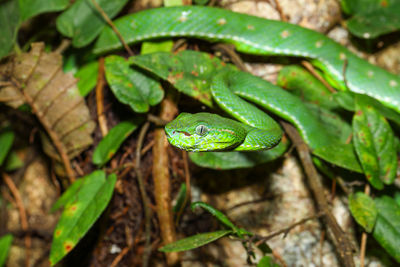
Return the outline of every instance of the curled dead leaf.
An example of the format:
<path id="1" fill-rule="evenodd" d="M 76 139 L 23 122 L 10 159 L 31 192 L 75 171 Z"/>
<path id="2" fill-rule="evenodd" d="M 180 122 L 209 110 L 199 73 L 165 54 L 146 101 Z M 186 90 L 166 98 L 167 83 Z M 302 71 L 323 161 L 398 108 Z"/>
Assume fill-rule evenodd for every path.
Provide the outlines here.
<path id="1" fill-rule="evenodd" d="M 16 108 L 25 103 L 29 105 L 34 113 L 42 124 L 51 140 L 43 141 L 45 152 L 51 157 L 57 160 L 62 160 L 65 166 L 65 161 L 79 154 L 93 142 L 91 135 L 95 127 L 95 122 L 91 119 L 90 114 L 83 97 L 80 94 L 76 85 L 77 81 L 71 74 L 64 73 L 62 69 L 62 55 L 56 52 L 45 53 L 43 43 L 33 43 L 30 52 L 17 55 L 11 58 L 4 64 L 0 66 L 0 102 L 3 102 L 12 107 Z"/>

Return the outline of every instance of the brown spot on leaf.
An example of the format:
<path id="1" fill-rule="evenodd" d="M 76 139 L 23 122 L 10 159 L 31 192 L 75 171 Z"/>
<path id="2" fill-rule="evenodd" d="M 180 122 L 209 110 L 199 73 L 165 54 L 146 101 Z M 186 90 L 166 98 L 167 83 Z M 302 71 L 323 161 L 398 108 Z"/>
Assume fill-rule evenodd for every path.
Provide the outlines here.
<path id="1" fill-rule="evenodd" d="M 191 73 L 193 75 L 197 77 L 199 76 L 199 73 L 193 70 Z"/>
<path id="2" fill-rule="evenodd" d="M 360 116 L 364 113 L 360 110 L 359 110 L 356 112 L 356 116 Z"/>

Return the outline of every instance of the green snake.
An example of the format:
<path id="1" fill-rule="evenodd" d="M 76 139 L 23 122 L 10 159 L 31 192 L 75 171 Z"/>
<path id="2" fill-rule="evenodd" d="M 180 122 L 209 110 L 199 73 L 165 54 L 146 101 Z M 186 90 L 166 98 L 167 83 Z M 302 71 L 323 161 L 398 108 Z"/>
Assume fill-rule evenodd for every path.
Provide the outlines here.
<path id="1" fill-rule="evenodd" d="M 115 21 L 115 25 L 127 43 L 132 44 L 154 39 L 177 37 L 190 37 L 234 44 L 237 51 L 257 55 L 282 55 L 308 58 L 320 71 L 326 80 L 339 90 L 349 90 L 354 93 L 364 94 L 376 99 L 386 106 L 400 112 L 400 78 L 358 57 L 334 41 L 319 33 L 299 26 L 279 21 L 274 21 L 237 13 L 217 8 L 189 6 L 151 9 L 125 16 Z M 266 91 L 248 82 L 253 79 L 243 74 L 230 75 L 225 73 L 214 76 L 212 90 L 214 99 L 220 107 L 237 119 L 251 126 L 250 128 L 241 126 L 246 134 L 250 134 L 247 141 L 240 133 L 233 137 L 227 135 L 231 129 L 224 128 L 228 123 L 230 127 L 239 126 L 233 122 L 222 120 L 218 117 L 204 114 L 196 115 L 182 115 L 173 123 L 166 127 L 170 136 L 180 136 L 177 139 L 215 134 L 213 130 L 225 133 L 221 139 L 242 140 L 237 144 L 229 143 L 225 149 L 221 143 L 210 149 L 223 150 L 229 149 L 240 150 L 272 148 L 279 141 L 281 133 L 278 125 L 269 118 L 260 117 L 252 112 L 246 115 L 238 114 L 244 110 L 235 103 L 232 92 L 263 107 L 272 109 L 280 116 L 296 124 L 306 141 L 315 143 L 310 147 L 315 148 L 329 144 L 329 133 L 318 136 L 318 132 L 324 131 L 320 126 L 307 119 L 308 114 L 305 109 L 299 109 L 294 116 L 292 111 L 290 115 L 280 106 L 274 106 L 273 101 L 274 89 Z M 94 53 L 102 53 L 122 47 L 120 40 L 111 28 L 105 28 L 101 34 L 94 48 Z M 206 149 L 193 147 L 195 141 L 187 139 L 180 146 L 186 145 L 189 150 L 200 151 Z M 183 124 L 190 121 L 201 122 L 201 127 Z M 296 101 L 288 102 L 288 109 L 296 110 Z M 183 126 L 179 131 L 176 127 L 175 133 L 168 131 L 171 125 L 178 127 Z M 208 121 L 217 121 L 217 127 L 204 124 Z M 255 133 L 261 134 L 256 138 L 250 138 Z"/>
<path id="2" fill-rule="evenodd" d="M 165 128 L 168 140 L 171 144 L 187 151 L 197 152 L 202 151 L 253 151 L 270 149 L 278 144 L 282 136 L 282 132 L 279 126 L 273 119 L 257 108 L 243 100 L 238 96 L 240 93 L 252 97 L 258 98 L 257 94 L 252 95 L 242 86 L 235 86 L 238 90 L 233 93 L 230 88 L 235 85 L 238 85 L 237 80 L 238 73 L 230 73 L 226 71 L 217 74 L 213 79 L 211 85 L 211 92 L 215 101 L 229 114 L 244 123 L 242 123 L 213 114 L 207 113 L 198 113 L 194 114 L 182 113 L 173 121 L 166 125 Z M 244 82 L 245 78 L 240 80 Z"/>

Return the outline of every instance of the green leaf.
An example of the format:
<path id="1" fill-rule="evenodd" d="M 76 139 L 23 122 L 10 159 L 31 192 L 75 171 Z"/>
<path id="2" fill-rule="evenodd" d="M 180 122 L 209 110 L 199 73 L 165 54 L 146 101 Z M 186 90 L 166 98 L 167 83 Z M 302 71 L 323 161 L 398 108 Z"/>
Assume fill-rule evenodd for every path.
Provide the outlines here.
<path id="1" fill-rule="evenodd" d="M 362 173 L 362 169 L 355 155 L 354 149 L 352 144 L 334 144 L 331 145 L 320 147 L 313 150 L 313 154 L 329 162 L 333 163 L 338 166 L 357 172 Z"/>
<path id="2" fill-rule="evenodd" d="M 142 42 L 141 53 L 142 55 L 147 54 L 149 54 L 159 52 L 171 52 L 174 44 L 172 40 L 167 40 L 165 41 Z"/>
<path id="3" fill-rule="evenodd" d="M 334 101 L 332 93 L 327 89 L 325 85 L 309 72 L 303 68 L 297 65 L 290 65 L 283 67 L 279 73 L 277 81 L 277 85 L 286 89 L 291 93 L 301 98 L 305 102 L 312 103 L 330 110 L 339 108 L 339 105 Z"/>
<path id="4" fill-rule="evenodd" d="M 220 238 L 232 233 L 232 231 L 230 230 L 222 230 L 218 231 L 198 234 L 187 238 L 182 239 L 170 244 L 164 246 L 159 249 L 159 251 L 164 252 L 176 252 L 189 250 L 197 248 L 212 242 Z"/>
<path id="5" fill-rule="evenodd" d="M 78 178 L 80 179 L 76 179 L 74 183 L 71 184 L 68 188 L 53 205 L 50 211 L 51 212 L 53 212 L 61 208 L 61 207 L 65 207 L 69 202 L 73 202 L 77 193 L 78 193 L 84 180 L 83 178 Z"/>
<path id="6" fill-rule="evenodd" d="M 380 102 L 373 98 L 365 95 L 363 95 L 364 100 L 365 104 L 369 105 L 373 107 L 382 115 L 386 118 L 395 122 L 399 125 L 400 125 L 400 114 L 393 110 L 382 105 Z M 349 111 L 355 112 L 355 99 L 358 94 L 353 93 L 349 91 L 338 91 L 340 92 L 336 92 L 333 96 L 336 102 L 343 108 Z"/>
<path id="7" fill-rule="evenodd" d="M 24 165 L 24 163 L 16 152 L 17 151 L 11 150 L 4 162 L 4 170 L 8 172 L 13 171 L 20 168 Z"/>
<path id="8" fill-rule="evenodd" d="M 199 201 L 200 202 L 193 202 L 191 205 L 192 210 L 193 210 L 198 207 L 200 207 L 204 209 L 210 213 L 214 216 L 221 222 L 228 227 L 232 229 L 232 231 L 236 233 L 239 232 L 239 228 L 232 223 L 228 218 L 227 216 L 222 213 L 222 212 L 207 204 Z"/>
<path id="9" fill-rule="evenodd" d="M 104 171 L 95 171 L 92 173 L 82 178 L 83 182 L 79 189 L 66 204 L 60 219 L 55 229 L 50 254 L 50 264 L 53 266 L 58 262 L 76 246 L 79 241 L 86 233 L 95 222 L 107 206 L 112 196 L 115 183 L 117 178 L 115 174 L 110 175 L 106 180 Z"/>
<path id="10" fill-rule="evenodd" d="M 19 25 L 20 21 L 19 16 L 20 18 L 19 11 L 18 2 L 14 0 L 8 0 L 10 1 L 0 2 L 0 23 L 1 27 L 0 28 L 0 59 L 7 55 L 11 51 L 16 40 L 17 32 Z"/>
<path id="11" fill-rule="evenodd" d="M 8 154 L 9 151 L 12 146 L 14 139 L 14 133 L 10 130 L 6 130 L 2 132 L 0 132 L 0 145 L 1 149 L 0 150 L 0 167 L 3 163 L 3 162 Z"/>
<path id="12" fill-rule="evenodd" d="M 226 65 L 217 58 L 209 55 L 205 53 L 201 53 L 193 51 L 186 50 L 175 54 L 162 52 L 138 56 L 130 58 L 131 62 L 135 65 L 148 71 L 172 84 L 176 89 L 210 107 L 213 105 L 212 97 L 209 89 L 212 78 L 220 69 L 225 68 L 228 70 L 228 68 L 235 69 L 232 65 Z"/>
<path id="13" fill-rule="evenodd" d="M 375 199 L 376 207 L 378 211 L 378 215 L 373 232 L 374 237 L 380 244 L 396 261 L 400 263 L 400 207 L 395 201 L 395 200 L 387 196 L 383 196 Z"/>
<path id="14" fill-rule="evenodd" d="M 177 212 L 181 209 L 184 202 L 187 190 L 186 189 L 186 184 L 184 183 L 182 183 L 176 199 L 176 203 L 173 207 L 173 212 Z"/>
<path id="15" fill-rule="evenodd" d="M 7 259 L 9 250 L 11 246 L 13 240 L 13 236 L 10 234 L 9 234 L 2 236 L 0 239 L 0 267 L 4 266 L 5 263 Z"/>
<path id="16" fill-rule="evenodd" d="M 157 104 L 163 99 L 164 93 L 159 82 L 148 74 L 130 67 L 130 62 L 119 56 L 110 56 L 105 59 L 105 70 L 106 78 L 115 96 L 121 103 L 128 104 L 135 112 L 142 113 L 147 112 L 150 106 L 153 106 Z"/>
<path id="17" fill-rule="evenodd" d="M 351 212 L 357 223 L 364 227 L 365 231 L 369 233 L 372 231 L 375 224 L 378 212 L 376 208 L 374 200 L 367 195 L 361 192 L 357 192 L 356 194 L 351 194 L 349 197 L 349 208 Z"/>
<path id="18" fill-rule="evenodd" d="M 125 139 L 131 135 L 134 130 L 136 130 L 143 120 L 140 116 L 134 120 L 130 121 L 125 121 L 118 124 L 112 128 L 109 132 L 100 142 L 93 153 L 92 162 L 97 165 L 101 166 L 108 162 L 114 155 L 117 151 Z"/>
<path id="19" fill-rule="evenodd" d="M 268 256 L 265 256 L 258 262 L 257 267 L 279 267 L 280 265 L 275 263 L 273 259 L 272 258 Z"/>
<path id="20" fill-rule="evenodd" d="M 353 136 L 354 146 L 368 181 L 377 189 L 382 189 L 385 184 L 392 184 L 396 176 L 397 164 L 397 160 L 396 149 L 394 145 L 394 134 L 385 118 L 381 115 L 371 106 L 366 103 L 363 96 L 356 96 L 356 111 L 353 120 Z"/>
<path id="21" fill-rule="evenodd" d="M 32 17 L 42 13 L 55 11 L 59 11 L 64 9 L 68 6 L 69 2 L 68 0 L 8 0 L 0 2 L 0 59 L 7 55 L 12 49 L 16 41 L 18 29 L 21 23 Z"/>
<path id="22" fill-rule="evenodd" d="M 250 168 L 260 164 L 272 161 L 282 156 L 286 151 L 289 145 L 289 141 L 285 138 L 275 147 L 269 150 L 262 151 L 256 152 L 201 152 L 189 153 L 189 156 L 192 162 L 201 167 L 214 169 L 219 170 L 225 170 L 243 168 Z"/>
<path id="23" fill-rule="evenodd" d="M 352 13 L 354 15 L 346 22 L 347 26 L 351 33 L 361 38 L 375 38 L 380 35 L 392 32 L 398 30 L 400 27 L 400 0 L 346 0 L 344 4 L 348 13 Z"/>
<path id="24" fill-rule="evenodd" d="M 99 66 L 98 61 L 94 61 L 87 64 L 80 68 L 76 74 L 74 76 L 79 80 L 77 84 L 80 94 L 84 97 L 96 86 L 98 73 Z"/>
<path id="25" fill-rule="evenodd" d="M 39 0 L 41 1 L 33 0 L 18 0 L 19 4 L 21 21 L 24 21 L 38 14 L 53 11 L 59 11 L 63 10 L 68 7 L 69 3 L 69 0 Z"/>
<path id="26" fill-rule="evenodd" d="M 107 23 L 104 20 L 102 16 L 92 2 L 92 0 L 78 0 L 67 10 L 60 15 L 57 19 L 57 29 L 64 35 L 71 38 L 73 46 L 77 47 L 81 47 L 85 46 L 94 40 L 98 35 Z M 110 19 L 117 15 L 120 10 L 121 10 L 128 0 L 115 0 L 111 1 L 107 0 L 96 0 L 99 5 Z"/>

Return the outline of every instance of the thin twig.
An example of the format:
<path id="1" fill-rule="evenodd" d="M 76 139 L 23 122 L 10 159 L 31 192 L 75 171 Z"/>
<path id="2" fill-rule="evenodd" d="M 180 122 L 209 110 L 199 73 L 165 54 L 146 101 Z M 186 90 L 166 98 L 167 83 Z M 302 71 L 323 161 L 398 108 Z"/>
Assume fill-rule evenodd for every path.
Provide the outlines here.
<path id="1" fill-rule="evenodd" d="M 335 242 L 336 248 L 345 266 L 350 267 L 354 267 L 353 252 L 352 247 L 346 235 L 342 230 L 331 212 L 325 196 L 323 186 L 320 178 L 312 162 L 308 146 L 306 145 L 297 131 L 291 124 L 281 121 L 281 123 L 286 132 L 296 147 L 300 159 L 305 171 L 307 180 L 319 208 L 325 215 L 326 221 L 329 228 L 332 231 Z"/>
<path id="2" fill-rule="evenodd" d="M 158 126 L 165 126 L 168 122 L 167 120 L 161 119 L 161 118 L 151 114 L 148 114 L 147 116 L 147 120 L 153 123 Z"/>
<path id="3" fill-rule="evenodd" d="M 71 44 L 71 40 L 67 39 L 63 39 L 61 42 L 61 44 L 53 51 L 56 53 L 62 54 Z"/>
<path id="4" fill-rule="evenodd" d="M 324 215 L 324 214 L 325 213 L 321 212 L 305 218 L 304 218 L 294 223 L 289 226 L 273 232 L 269 234 L 266 236 L 257 236 L 256 234 L 255 239 L 256 237 L 257 241 L 254 246 L 258 246 L 263 243 L 278 235 L 283 234 L 284 234 L 284 237 L 294 228 L 299 225 L 303 224 L 308 221 L 314 219 L 318 218 Z"/>
<path id="5" fill-rule="evenodd" d="M 141 151 L 145 135 L 148 130 L 150 123 L 146 122 L 143 126 L 139 134 L 136 150 L 136 158 L 135 169 L 140 192 L 141 194 L 143 204 L 145 219 L 145 246 L 143 254 L 142 266 L 147 267 L 148 265 L 150 255 L 151 251 L 150 240 L 151 234 L 150 229 L 151 231 L 151 214 L 150 203 L 146 193 L 145 187 L 142 175 L 141 168 Z"/>
<path id="6" fill-rule="evenodd" d="M 246 66 L 240 56 L 236 53 L 234 45 L 224 44 L 217 44 L 213 46 L 214 49 L 223 51 L 225 53 L 229 56 L 232 62 L 241 70 L 247 72 L 249 72 L 248 68 Z"/>
<path id="7" fill-rule="evenodd" d="M 110 267 L 114 267 L 118 266 L 119 263 L 122 259 L 128 252 L 130 248 L 128 247 L 124 247 L 126 248 L 123 248 L 121 252 L 116 256 L 110 265 Z"/>
<path id="8" fill-rule="evenodd" d="M 108 16 L 96 1 L 97 0 L 91 0 L 93 4 L 104 19 L 109 25 L 117 36 L 130 56 L 134 56 L 134 54 L 133 52 L 127 44 L 122 36 L 111 20 Z"/>
<path id="9" fill-rule="evenodd" d="M 287 22 L 288 20 L 285 14 L 284 13 L 282 8 L 279 2 L 279 0 L 274 0 L 276 8 L 276 9 L 278 12 L 282 21 Z"/>
<path id="10" fill-rule="evenodd" d="M 336 90 L 322 77 L 321 76 L 314 68 L 313 65 L 308 62 L 303 60 L 302 62 L 301 62 L 304 67 L 315 77 L 332 93 L 336 93 Z"/>
<path id="11" fill-rule="evenodd" d="M 96 95 L 97 115 L 99 124 L 101 132 L 103 137 L 107 135 L 108 131 L 107 122 L 104 112 L 104 103 L 103 99 L 104 99 L 103 91 L 105 82 L 104 79 L 104 58 L 100 56 L 99 61 L 99 69 L 97 78 L 96 91 Z"/>
<path id="12" fill-rule="evenodd" d="M 3 179 L 9 188 L 15 200 L 20 216 L 21 226 L 22 230 L 27 231 L 29 227 L 27 217 L 26 211 L 20 194 L 16 186 L 10 177 L 5 173 L 3 173 Z M 25 265 L 28 267 L 30 266 L 30 257 L 31 241 L 31 237 L 29 233 L 28 232 L 25 236 L 25 242 L 26 252 Z"/>

